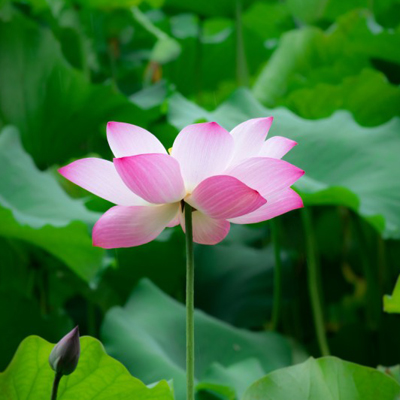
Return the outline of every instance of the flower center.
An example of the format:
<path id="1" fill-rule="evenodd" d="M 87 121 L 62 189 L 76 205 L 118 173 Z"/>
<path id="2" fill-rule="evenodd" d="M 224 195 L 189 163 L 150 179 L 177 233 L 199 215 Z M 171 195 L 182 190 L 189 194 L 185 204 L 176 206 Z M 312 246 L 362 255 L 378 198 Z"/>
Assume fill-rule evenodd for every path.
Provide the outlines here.
<path id="1" fill-rule="evenodd" d="M 185 204 L 186 204 L 183 198 L 180 202 L 180 204 L 181 212 L 184 213 L 185 208 Z M 197 211 L 197 209 L 193 207 L 192 209 L 192 213 L 193 212 Z"/>

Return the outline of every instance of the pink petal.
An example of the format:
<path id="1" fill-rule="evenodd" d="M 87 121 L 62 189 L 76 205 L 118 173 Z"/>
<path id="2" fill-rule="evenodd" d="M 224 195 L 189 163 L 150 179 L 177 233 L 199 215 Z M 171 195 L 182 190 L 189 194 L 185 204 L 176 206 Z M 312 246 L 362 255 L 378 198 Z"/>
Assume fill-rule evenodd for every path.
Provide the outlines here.
<path id="1" fill-rule="evenodd" d="M 213 218 L 220 219 L 234 218 L 252 212 L 267 202 L 256 190 L 252 189 L 237 179 L 231 176 L 221 175 L 217 175 L 206 179 L 199 184 L 192 193 L 193 194 L 184 200 L 196 209 Z"/>
<path id="2" fill-rule="evenodd" d="M 187 191 L 191 192 L 201 181 L 210 176 L 220 174 L 226 169 L 231 158 L 234 144 L 232 136 L 223 128 L 214 122 L 209 123 L 201 123 L 187 126 L 178 135 L 173 145 L 171 155 L 179 162 Z"/>
<path id="3" fill-rule="evenodd" d="M 227 174 L 235 177 L 250 187 L 258 191 L 268 202 L 270 196 L 290 186 L 300 178 L 304 173 L 304 171 L 297 167 L 285 161 L 279 159 L 255 157 L 244 161 L 240 164 L 230 169 Z"/>
<path id="4" fill-rule="evenodd" d="M 151 203 L 157 204 L 170 203 L 181 200 L 185 194 L 185 189 L 178 162 L 167 154 L 143 154 L 134 156 L 114 159 L 114 164 L 120 176 L 125 183 L 134 193 Z"/>
<path id="5" fill-rule="evenodd" d="M 293 190 L 290 188 L 288 188 L 283 190 L 268 198 L 267 203 L 255 211 L 246 215 L 228 220 L 233 223 L 240 224 L 245 224 L 256 223 L 267 220 L 288 212 L 295 209 L 302 208 L 303 204 L 301 197 Z"/>
<path id="6" fill-rule="evenodd" d="M 87 158 L 75 161 L 59 169 L 58 172 L 70 181 L 96 195 L 118 205 L 127 206 L 145 204 L 147 203 L 135 194 L 125 185 L 115 169 L 114 165 L 109 161 L 96 158 Z"/>
<path id="7" fill-rule="evenodd" d="M 262 146 L 260 151 L 258 155 L 260 157 L 268 157 L 273 158 L 280 159 L 295 146 L 298 144 L 296 142 L 287 138 L 278 136 L 274 136 L 266 141 Z"/>
<path id="8" fill-rule="evenodd" d="M 230 165 L 235 165 L 245 159 L 252 157 L 257 156 L 264 143 L 271 125 L 273 121 L 273 117 L 269 117 L 267 118 L 257 118 L 246 121 L 235 127 L 231 132 L 234 139 L 234 154 Z"/>
<path id="9" fill-rule="evenodd" d="M 155 206 L 134 206 L 128 207 L 116 206 L 107 211 L 98 221 L 93 228 L 93 245 L 107 249 L 138 246 L 149 242 L 155 239 L 164 229 L 167 225 L 174 217 L 179 207 L 179 203 Z"/>
<path id="10" fill-rule="evenodd" d="M 107 127 L 107 138 L 111 149 L 115 157 L 120 157 L 131 156 L 139 154 L 158 153 L 166 154 L 166 150 L 159 140 L 152 134 L 143 128 L 131 124 L 116 122 L 108 122 Z"/>
<path id="11" fill-rule="evenodd" d="M 193 231 L 193 238 L 194 242 L 201 244 L 209 245 L 213 245 L 219 243 L 226 237 L 229 232 L 230 228 L 230 224 L 228 221 L 221 219 L 214 219 L 204 214 L 199 211 L 195 211 L 192 213 Z M 185 233 L 185 221 L 184 214 L 180 211 L 180 222 L 183 230 Z"/>

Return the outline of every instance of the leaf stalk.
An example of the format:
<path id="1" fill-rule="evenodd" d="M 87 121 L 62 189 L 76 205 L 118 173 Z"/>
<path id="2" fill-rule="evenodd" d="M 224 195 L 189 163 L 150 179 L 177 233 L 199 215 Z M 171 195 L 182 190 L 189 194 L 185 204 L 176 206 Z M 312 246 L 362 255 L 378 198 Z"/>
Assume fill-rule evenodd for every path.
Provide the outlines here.
<path id="1" fill-rule="evenodd" d="M 307 276 L 309 294 L 311 303 L 315 329 L 318 343 L 322 356 L 327 356 L 330 354 L 324 324 L 322 301 L 320 286 L 319 271 L 319 266 L 317 254 L 316 241 L 312 225 L 312 218 L 310 210 L 304 207 L 301 211 L 301 215 L 305 234 L 308 277 Z"/>

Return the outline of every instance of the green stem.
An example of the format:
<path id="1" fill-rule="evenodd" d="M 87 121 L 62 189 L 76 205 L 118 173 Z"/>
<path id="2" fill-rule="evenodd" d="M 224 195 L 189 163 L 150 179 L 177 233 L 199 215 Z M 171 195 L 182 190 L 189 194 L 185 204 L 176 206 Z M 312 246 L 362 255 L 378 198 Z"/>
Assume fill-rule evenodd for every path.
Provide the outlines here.
<path id="1" fill-rule="evenodd" d="M 194 264 L 193 241 L 192 218 L 192 207 L 186 203 L 184 204 L 185 212 L 185 221 L 186 243 L 186 269 L 187 267 L 186 276 L 186 364 L 187 386 L 187 400 L 194 400 L 195 396 L 194 395 Z"/>
<path id="2" fill-rule="evenodd" d="M 236 72 L 237 82 L 239 86 L 248 86 L 248 71 L 243 37 L 242 16 L 242 5 L 241 0 L 236 0 Z"/>
<path id="3" fill-rule="evenodd" d="M 58 387 L 62 376 L 61 374 L 56 373 L 53 384 L 51 399 L 52 400 L 56 400 L 57 398 Z"/>
<path id="4" fill-rule="evenodd" d="M 202 71 L 203 49 L 202 39 L 204 27 L 204 19 L 201 17 L 199 17 L 199 23 L 198 34 L 196 42 L 196 51 L 195 55 L 196 59 L 195 68 L 194 70 L 195 72 L 196 97 L 198 105 L 202 105 L 203 101 L 202 88 L 203 84 Z"/>
<path id="5" fill-rule="evenodd" d="M 371 262 L 370 245 L 361 220 L 359 216 L 354 212 L 352 212 L 356 237 L 359 247 L 362 250 L 359 252 L 361 264 L 364 272 L 364 276 L 367 283 L 366 302 L 366 314 L 368 327 L 372 330 L 377 330 L 379 326 L 381 311 L 381 303 L 382 293 L 380 293 L 379 285 L 380 283 L 377 266 Z"/>
<path id="6" fill-rule="evenodd" d="M 162 31 L 162 30 L 155 26 L 147 16 L 137 7 L 133 7 L 132 9 L 132 13 L 137 22 L 145 29 L 156 38 L 160 40 L 160 39 L 164 39 L 168 38 L 168 35 Z"/>
<path id="7" fill-rule="evenodd" d="M 327 356 L 330 354 L 325 331 L 321 295 L 319 287 L 319 268 L 317 254 L 316 243 L 314 233 L 312 226 L 312 219 L 310 211 L 306 208 L 301 209 L 302 221 L 306 239 L 307 269 L 308 267 L 308 287 L 311 303 L 317 339 L 322 356 Z"/>
<path id="8" fill-rule="evenodd" d="M 274 268 L 274 278 L 273 301 L 273 307 L 272 314 L 271 329 L 275 331 L 277 328 L 279 321 L 281 307 L 282 287 L 282 266 L 280 254 L 281 250 L 279 236 L 279 223 L 276 219 L 272 219 L 270 222 L 272 239 L 274 250 L 275 267 Z"/>

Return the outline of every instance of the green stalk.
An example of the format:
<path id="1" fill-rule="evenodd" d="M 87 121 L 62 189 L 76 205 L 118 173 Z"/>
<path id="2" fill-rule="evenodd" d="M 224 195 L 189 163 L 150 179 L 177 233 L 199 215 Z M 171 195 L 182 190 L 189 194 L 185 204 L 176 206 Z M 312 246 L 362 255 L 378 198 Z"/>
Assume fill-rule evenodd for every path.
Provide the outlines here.
<path id="1" fill-rule="evenodd" d="M 202 89 L 203 85 L 202 72 L 203 46 L 202 39 L 204 27 L 204 19 L 201 17 L 199 17 L 199 25 L 198 34 L 196 40 L 196 51 L 195 55 L 196 59 L 195 68 L 195 79 L 196 95 L 197 103 L 202 106 L 203 100 L 203 96 Z"/>
<path id="2" fill-rule="evenodd" d="M 274 278 L 273 301 L 273 305 L 271 326 L 271 330 L 276 330 L 279 322 L 280 316 L 281 305 L 282 289 L 282 266 L 281 259 L 280 255 L 281 251 L 279 235 L 279 223 L 275 218 L 270 221 L 272 240 L 274 248 L 274 257 L 275 261 L 274 272 Z"/>
<path id="3" fill-rule="evenodd" d="M 247 62 L 246 57 L 243 37 L 242 16 L 242 5 L 241 0 L 236 0 L 236 54 L 236 76 L 238 85 L 247 87 L 249 83 L 248 74 Z"/>
<path id="4" fill-rule="evenodd" d="M 186 365 L 187 387 L 187 400 L 195 400 L 194 391 L 194 264 L 193 241 L 192 218 L 192 207 L 186 203 L 184 204 L 185 220 L 186 244 L 186 269 L 187 267 L 186 276 Z"/>
<path id="5" fill-rule="evenodd" d="M 366 296 L 366 309 L 367 325 L 371 330 L 376 331 L 380 325 L 381 309 L 381 304 L 382 294 L 379 287 L 380 283 L 377 266 L 371 262 L 370 245 L 360 217 L 355 212 L 351 212 L 353 219 L 356 237 L 359 247 L 362 250 L 359 252 L 361 264 L 363 270 L 365 279 L 367 283 Z"/>
<path id="6" fill-rule="evenodd" d="M 310 211 L 304 207 L 301 211 L 302 221 L 306 239 L 306 250 L 308 274 L 308 287 L 311 303 L 317 339 L 322 356 L 328 356 L 330 353 L 325 332 L 321 294 L 319 286 L 319 268 L 317 254 L 316 243 L 314 233 L 312 226 L 312 220 Z"/>
<path id="7" fill-rule="evenodd" d="M 56 373 L 53 384 L 51 399 L 52 400 L 56 400 L 57 398 L 58 388 L 60 381 L 62 377 L 62 375 L 58 373 Z"/>
<path id="8" fill-rule="evenodd" d="M 161 39 L 167 39 L 169 36 L 160 29 L 154 25 L 148 17 L 137 7 L 133 7 L 132 9 L 132 13 L 137 22 L 145 29 L 156 38 L 160 40 Z"/>

